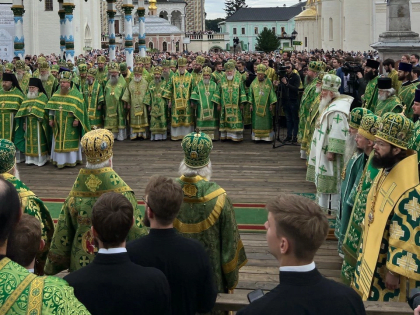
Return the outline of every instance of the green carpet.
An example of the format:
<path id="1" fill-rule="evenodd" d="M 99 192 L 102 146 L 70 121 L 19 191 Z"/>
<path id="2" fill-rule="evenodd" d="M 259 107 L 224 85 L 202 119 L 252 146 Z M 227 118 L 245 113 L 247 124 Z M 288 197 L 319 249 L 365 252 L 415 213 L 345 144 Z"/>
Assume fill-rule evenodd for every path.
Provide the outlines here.
<path id="1" fill-rule="evenodd" d="M 264 224 L 267 219 L 267 212 L 265 209 L 265 204 L 247 203 L 238 203 L 234 204 L 236 219 L 238 224 L 238 228 L 242 231 L 257 232 L 265 232 Z M 57 221 L 64 199 L 42 198 L 48 209 L 49 210 L 55 223 Z M 313 200 L 315 199 L 315 194 L 299 193 L 297 195 L 301 195 Z M 139 201 L 140 208 L 143 216 L 145 210 L 143 201 Z"/>

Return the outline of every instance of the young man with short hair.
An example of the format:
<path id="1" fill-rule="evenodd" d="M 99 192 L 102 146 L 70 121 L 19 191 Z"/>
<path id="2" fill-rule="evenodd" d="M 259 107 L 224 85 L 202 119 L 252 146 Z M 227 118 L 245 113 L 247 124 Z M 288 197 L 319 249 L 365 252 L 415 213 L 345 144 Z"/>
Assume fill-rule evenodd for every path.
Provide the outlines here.
<path id="1" fill-rule="evenodd" d="M 327 218 L 318 205 L 305 197 L 280 193 L 275 199 L 267 202 L 268 219 L 265 225 L 267 232 L 267 242 L 270 253 L 278 260 L 280 267 L 280 284 L 266 295 L 255 301 L 249 306 L 237 313 L 239 315 L 257 314 L 262 315 L 270 315 L 277 312 L 283 315 L 323 314 L 335 314 L 348 315 L 365 314 L 363 302 L 356 292 L 335 281 L 324 278 L 315 266 L 314 259 L 315 254 L 326 238 L 329 227 Z"/>

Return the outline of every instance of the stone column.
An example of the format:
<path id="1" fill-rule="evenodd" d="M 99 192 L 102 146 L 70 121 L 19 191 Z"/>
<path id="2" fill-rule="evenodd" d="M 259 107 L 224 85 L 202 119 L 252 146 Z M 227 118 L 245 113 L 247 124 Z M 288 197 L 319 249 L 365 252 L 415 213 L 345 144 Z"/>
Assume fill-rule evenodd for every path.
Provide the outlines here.
<path id="1" fill-rule="evenodd" d="M 115 36 L 115 14 L 116 16 L 115 4 L 116 0 L 107 0 L 108 6 L 107 14 L 108 16 L 108 21 L 109 51 L 108 55 L 109 57 L 110 61 L 114 60 L 116 56 L 115 51 L 116 51 Z"/>
<path id="2" fill-rule="evenodd" d="M 133 54 L 134 50 L 133 46 L 132 25 L 133 21 L 132 12 L 134 8 L 132 4 L 132 0 L 124 0 L 124 3 L 122 7 L 125 13 L 125 48 L 126 62 L 128 67 L 131 67 L 131 70 L 133 70 Z"/>
<path id="3" fill-rule="evenodd" d="M 139 53 L 141 57 L 145 57 L 146 55 L 146 41 L 145 22 L 145 9 L 144 7 L 140 7 L 137 9 L 137 13 L 139 18 Z"/>
<path id="4" fill-rule="evenodd" d="M 66 33 L 65 24 L 65 12 L 63 8 L 63 0 L 59 1 L 59 10 L 58 12 L 60 20 L 60 48 L 62 57 L 66 47 L 66 41 L 65 37 Z"/>
<path id="5" fill-rule="evenodd" d="M 14 44 L 14 56 L 19 57 L 23 60 L 25 56 L 24 44 L 23 25 L 23 15 L 25 11 L 22 2 L 22 0 L 14 0 L 11 9 L 13 11 L 14 17 L 14 27 L 15 31 Z"/>
<path id="6" fill-rule="evenodd" d="M 182 33 L 185 33 L 185 14 L 181 14 L 181 29 Z"/>
<path id="7" fill-rule="evenodd" d="M 67 0 L 67 2 L 62 4 L 65 12 L 65 40 L 66 56 L 66 60 L 71 60 L 74 64 L 74 56 L 75 52 L 74 49 L 74 43 L 73 22 L 73 11 L 75 7 L 75 5 L 72 0 Z"/>

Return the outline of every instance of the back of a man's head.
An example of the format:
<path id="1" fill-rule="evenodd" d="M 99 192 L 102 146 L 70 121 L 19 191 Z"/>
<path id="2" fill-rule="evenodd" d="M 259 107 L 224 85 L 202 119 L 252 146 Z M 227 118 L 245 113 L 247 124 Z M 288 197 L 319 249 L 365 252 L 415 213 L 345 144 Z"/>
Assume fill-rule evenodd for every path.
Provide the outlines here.
<path id="1" fill-rule="evenodd" d="M 116 247 L 123 243 L 126 239 L 133 222 L 133 207 L 131 203 L 124 195 L 114 192 L 110 192 L 102 195 L 95 203 L 92 210 L 92 225 L 97 233 L 99 239 L 103 244 L 105 248 L 109 248 Z"/>
<path id="2" fill-rule="evenodd" d="M 3 246 L 18 222 L 20 218 L 21 208 L 20 199 L 18 193 L 13 185 L 9 182 L 0 177 L 0 246 Z"/>
<path id="3" fill-rule="evenodd" d="M 315 254 L 326 238 L 329 228 L 328 220 L 326 216 L 322 211 L 319 205 L 307 198 L 301 196 L 282 193 L 267 203 L 265 208 L 272 214 L 275 223 L 277 238 L 285 237 L 289 241 L 293 255 L 299 260 L 304 261 L 312 261 Z"/>
<path id="4" fill-rule="evenodd" d="M 163 225 L 167 225 L 171 224 L 179 213 L 183 200 L 183 193 L 180 185 L 169 178 L 162 176 L 153 176 L 149 181 L 146 187 L 145 192 L 147 199 L 148 206 L 154 214 L 158 222 Z"/>
<path id="5" fill-rule="evenodd" d="M 23 214 L 20 220 L 11 234 L 8 240 L 7 255 L 10 259 L 14 261 L 20 265 L 26 268 L 31 264 L 40 249 L 41 238 L 42 236 L 42 231 L 40 222 L 36 218 L 32 216 L 27 214 Z"/>

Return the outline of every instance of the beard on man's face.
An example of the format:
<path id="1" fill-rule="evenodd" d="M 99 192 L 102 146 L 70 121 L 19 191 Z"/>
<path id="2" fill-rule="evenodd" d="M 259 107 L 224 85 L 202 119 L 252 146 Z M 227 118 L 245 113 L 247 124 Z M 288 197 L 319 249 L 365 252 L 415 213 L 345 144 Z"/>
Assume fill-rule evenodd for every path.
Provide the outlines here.
<path id="1" fill-rule="evenodd" d="M 372 160 L 372 166 L 378 169 L 383 168 L 390 168 L 394 166 L 397 162 L 397 158 L 393 155 L 391 151 L 382 156 L 380 156 L 375 150 Z"/>
<path id="2" fill-rule="evenodd" d="M 375 78 L 375 75 L 374 71 L 370 70 L 372 71 L 367 72 L 364 76 L 364 78 L 368 81 L 370 81 Z"/>

